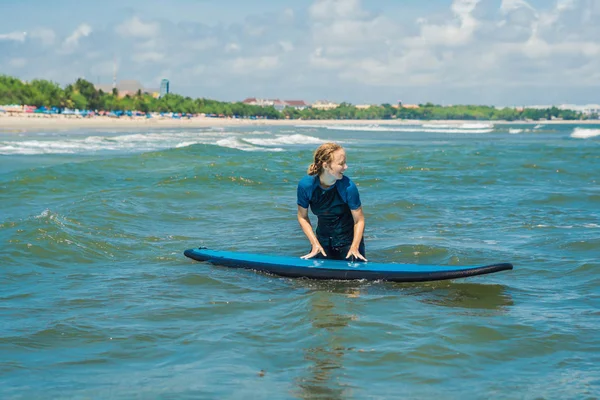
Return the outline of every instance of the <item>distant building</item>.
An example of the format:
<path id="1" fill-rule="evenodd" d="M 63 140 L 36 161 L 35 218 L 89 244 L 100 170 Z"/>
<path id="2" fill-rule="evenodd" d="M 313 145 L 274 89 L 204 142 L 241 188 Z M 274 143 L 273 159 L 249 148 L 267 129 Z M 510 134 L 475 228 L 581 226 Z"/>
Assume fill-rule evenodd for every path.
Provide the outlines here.
<path id="1" fill-rule="evenodd" d="M 269 99 L 251 98 L 247 98 L 241 102 L 245 104 L 266 107 L 273 106 L 276 110 L 281 111 L 287 107 L 291 107 L 300 110 L 306 109 L 309 105 L 303 100 L 291 100 Z"/>
<path id="2" fill-rule="evenodd" d="M 582 113 L 584 115 L 590 116 L 591 115 L 600 115 L 600 105 L 596 104 L 579 105 L 567 104 L 563 104 L 558 106 L 559 109 L 564 110 L 569 110 Z"/>
<path id="3" fill-rule="evenodd" d="M 169 80 L 165 79 L 163 79 L 161 80 L 159 96 L 162 97 L 163 97 L 168 94 L 169 94 Z"/>
<path id="4" fill-rule="evenodd" d="M 294 108 L 298 110 L 303 110 L 309 107 L 309 105 L 303 100 L 285 100 L 286 106 Z"/>
<path id="5" fill-rule="evenodd" d="M 257 98 L 247 98 L 242 101 L 243 104 L 252 105 L 256 105 Z"/>
<path id="6" fill-rule="evenodd" d="M 276 110 L 280 112 L 284 110 L 286 106 L 285 102 L 278 99 L 274 100 L 273 101 L 273 106 Z"/>
<path id="7" fill-rule="evenodd" d="M 412 109 L 417 109 L 421 107 L 417 104 L 399 104 L 397 105 L 392 105 L 392 108 L 401 109 L 399 108 Z"/>
<path id="8" fill-rule="evenodd" d="M 245 104 L 259 106 L 263 107 L 274 106 L 274 104 L 275 100 L 262 99 L 258 98 L 248 98 L 242 101 Z"/>
<path id="9" fill-rule="evenodd" d="M 368 109 L 372 107 L 378 107 L 373 105 L 367 104 L 362 104 L 360 105 L 355 105 L 355 108 L 358 109 Z"/>
<path id="10" fill-rule="evenodd" d="M 338 107 L 340 105 L 339 104 L 324 100 L 319 100 L 312 104 L 311 107 L 315 109 L 326 110 L 334 109 Z"/>
<path id="11" fill-rule="evenodd" d="M 536 105 L 516 106 L 496 107 L 499 109 L 507 108 L 514 109 L 518 111 L 522 111 L 525 109 L 530 109 L 543 110 L 550 109 L 554 107 L 558 108 L 560 110 L 568 110 L 580 113 L 587 116 L 600 115 L 600 105 L 598 104 L 577 105 L 573 104 L 563 104 L 559 105 Z"/>
<path id="12" fill-rule="evenodd" d="M 399 109 L 403 108 L 408 109 L 417 109 L 421 107 L 417 104 L 405 104 L 400 100 L 399 99 L 396 105 L 392 105 L 392 108 Z"/>
<path id="13" fill-rule="evenodd" d="M 120 98 L 127 96 L 136 96 L 139 90 L 143 94 L 148 94 L 152 95 L 156 97 L 157 90 L 144 88 L 140 82 L 136 80 L 121 80 L 116 85 L 116 89 Z M 96 90 L 101 90 L 106 93 L 112 93 L 113 88 L 113 84 L 97 84 L 99 85 L 94 85 Z"/>

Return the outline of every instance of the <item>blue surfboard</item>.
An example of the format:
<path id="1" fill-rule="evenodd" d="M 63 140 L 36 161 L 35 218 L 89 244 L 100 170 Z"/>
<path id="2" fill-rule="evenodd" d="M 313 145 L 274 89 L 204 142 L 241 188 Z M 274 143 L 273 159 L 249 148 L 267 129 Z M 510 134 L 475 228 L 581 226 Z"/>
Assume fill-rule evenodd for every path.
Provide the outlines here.
<path id="1" fill-rule="evenodd" d="M 330 279 L 335 280 L 382 280 L 398 282 L 420 282 L 463 278 L 514 269 L 511 263 L 501 263 L 478 267 L 470 266 L 445 266 L 412 264 L 361 262 L 315 259 L 302 259 L 298 257 L 264 255 L 247 253 L 209 250 L 203 247 L 185 250 L 184 255 L 192 259 L 226 267 L 250 269 L 292 278 Z"/>

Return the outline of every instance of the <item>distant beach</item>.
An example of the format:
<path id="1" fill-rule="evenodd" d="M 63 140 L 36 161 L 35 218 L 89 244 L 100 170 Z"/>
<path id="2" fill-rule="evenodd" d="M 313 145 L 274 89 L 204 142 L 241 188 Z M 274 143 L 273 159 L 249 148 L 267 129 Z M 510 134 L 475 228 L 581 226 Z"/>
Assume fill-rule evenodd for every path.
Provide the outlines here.
<path id="1" fill-rule="evenodd" d="M 8 131 L 18 129 L 54 129 L 65 130 L 83 128 L 115 128 L 119 129 L 160 128 L 178 128 L 187 127 L 200 128 L 204 127 L 247 126 L 265 126 L 314 125 L 318 126 L 325 125 L 406 125 L 441 124 L 457 125 L 466 124 L 556 124 L 599 125 L 600 120 L 578 120 L 574 121 L 566 120 L 538 121 L 487 121 L 465 120 L 401 120 L 397 119 L 383 120 L 297 120 L 283 119 L 279 120 L 267 119 L 247 119 L 196 117 L 176 119 L 170 118 L 159 118 L 127 117 L 113 118 L 104 116 L 84 117 L 33 114 L 29 115 L 0 115 L 0 130 Z"/>

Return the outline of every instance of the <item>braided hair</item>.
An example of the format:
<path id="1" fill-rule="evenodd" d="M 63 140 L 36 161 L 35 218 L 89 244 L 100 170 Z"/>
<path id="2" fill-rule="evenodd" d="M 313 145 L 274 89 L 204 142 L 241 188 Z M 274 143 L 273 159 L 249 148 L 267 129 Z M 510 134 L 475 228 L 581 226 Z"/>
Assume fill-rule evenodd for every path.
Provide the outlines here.
<path id="1" fill-rule="evenodd" d="M 323 170 L 323 163 L 330 163 L 333 159 L 333 153 L 338 150 L 343 148 L 338 143 L 329 143 L 325 143 L 318 147 L 314 153 L 314 158 L 313 162 L 309 167 L 307 173 L 312 176 L 320 174 Z"/>

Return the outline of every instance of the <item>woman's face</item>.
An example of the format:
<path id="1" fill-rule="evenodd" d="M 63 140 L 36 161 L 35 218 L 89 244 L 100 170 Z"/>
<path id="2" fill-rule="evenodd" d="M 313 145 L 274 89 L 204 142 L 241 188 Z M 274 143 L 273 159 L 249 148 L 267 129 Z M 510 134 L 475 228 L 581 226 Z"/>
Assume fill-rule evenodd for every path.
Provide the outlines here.
<path id="1" fill-rule="evenodd" d="M 328 163 L 324 164 L 324 170 L 337 180 L 342 179 L 344 173 L 348 167 L 346 163 L 346 155 L 344 149 L 339 149 L 332 153 L 332 160 Z"/>

